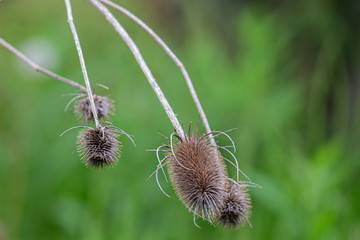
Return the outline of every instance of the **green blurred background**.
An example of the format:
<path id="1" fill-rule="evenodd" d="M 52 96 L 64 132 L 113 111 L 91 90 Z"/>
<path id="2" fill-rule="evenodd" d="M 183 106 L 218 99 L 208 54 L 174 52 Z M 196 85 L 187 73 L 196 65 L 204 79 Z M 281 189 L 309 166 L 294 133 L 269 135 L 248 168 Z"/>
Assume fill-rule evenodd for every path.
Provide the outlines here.
<path id="1" fill-rule="evenodd" d="M 170 184 L 161 179 L 163 187 L 172 197 L 168 198 L 161 193 L 154 178 L 146 179 L 155 169 L 157 162 L 155 153 L 145 150 L 156 148 L 167 141 L 156 133 L 168 135 L 173 131 L 170 123 L 131 53 L 120 38 L 97 11 L 85 1 L 72 1 L 74 18 L 83 49 L 91 82 L 104 84 L 110 87 L 109 91 L 96 87 L 96 93 L 106 95 L 115 100 L 116 114 L 110 118 L 115 125 L 134 135 L 136 149 L 124 135 L 119 139 L 123 142 L 122 157 L 116 167 L 102 170 L 88 169 L 81 162 L 76 151 L 76 129 L 60 138 L 60 133 L 73 126 L 82 125 L 71 111 L 63 112 L 71 97 L 63 95 L 75 92 L 74 88 L 29 70 L 8 51 L 0 46 L 0 239 L 265 239 L 360 239 L 360 147 L 360 100 L 359 96 L 360 60 L 360 2 L 356 0 L 271 1 L 209 0 L 115 0 L 144 20 L 165 40 L 184 63 L 193 81 L 213 130 L 237 129 L 229 134 L 235 141 L 240 168 L 255 182 L 261 185 L 263 189 L 249 189 L 253 203 L 252 228 L 247 224 L 238 230 L 225 230 L 197 220 L 202 229 L 195 228 L 191 215 L 177 198 Z M 60 74 L 82 83 L 82 76 L 70 30 L 66 20 L 64 1 L 31 0 L 5 0 L 0 3 L 0 36 L 25 52 L 44 66 Z M 156 43 L 138 26 L 119 13 L 115 13 L 138 45 L 173 108 L 184 125 L 197 121 L 198 114 L 179 70 Z M 227 138 L 218 138 L 219 145 L 229 145 Z M 229 175 L 234 176 L 235 170 L 229 166 Z"/>

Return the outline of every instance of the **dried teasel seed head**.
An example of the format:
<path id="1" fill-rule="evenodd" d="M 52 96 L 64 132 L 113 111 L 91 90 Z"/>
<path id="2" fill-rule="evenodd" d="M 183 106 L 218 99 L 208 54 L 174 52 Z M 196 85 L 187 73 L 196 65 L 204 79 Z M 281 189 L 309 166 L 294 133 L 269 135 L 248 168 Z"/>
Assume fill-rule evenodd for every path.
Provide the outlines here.
<path id="1" fill-rule="evenodd" d="M 120 147 L 119 142 L 116 137 L 120 136 L 114 132 L 115 130 L 106 126 L 104 127 L 101 126 L 96 128 L 87 128 L 79 133 L 78 138 L 78 147 L 77 149 L 82 158 L 81 158 L 85 165 L 97 168 L 107 166 L 112 166 L 117 163 L 120 155 Z"/>
<path id="2" fill-rule="evenodd" d="M 219 224 L 225 227 L 237 227 L 243 224 L 248 219 L 250 212 L 251 205 L 249 196 L 244 186 L 238 185 L 231 182 L 226 183 L 226 192 L 224 196 L 223 204 L 221 207 L 216 219 Z"/>
<path id="3" fill-rule="evenodd" d="M 108 118 L 110 113 L 111 115 L 113 112 L 114 107 L 113 102 L 115 102 L 107 97 L 103 96 L 94 95 L 94 100 L 95 106 L 97 113 L 99 119 Z M 93 120 L 93 116 L 89 98 L 87 97 L 76 102 L 74 109 L 75 114 L 81 119 L 82 119 L 86 122 L 90 120 Z"/>
<path id="4" fill-rule="evenodd" d="M 171 180 L 179 198 L 188 208 L 191 211 L 196 215 L 211 223 L 215 219 L 215 215 L 219 210 L 223 202 L 224 191 L 226 182 L 225 169 L 219 157 L 219 152 L 212 147 L 206 139 L 206 135 L 200 138 L 192 137 L 190 135 L 184 139 L 177 138 L 180 140 L 174 145 L 171 151 L 169 151 L 167 158 L 168 169 Z"/>

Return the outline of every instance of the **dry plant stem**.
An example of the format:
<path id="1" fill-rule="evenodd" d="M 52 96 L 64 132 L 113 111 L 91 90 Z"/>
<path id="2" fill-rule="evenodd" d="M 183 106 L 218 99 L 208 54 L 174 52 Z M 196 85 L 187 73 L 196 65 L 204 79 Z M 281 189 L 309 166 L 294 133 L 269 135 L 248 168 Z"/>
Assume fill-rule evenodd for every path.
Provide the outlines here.
<path id="1" fill-rule="evenodd" d="M 155 79 L 146 63 L 141 54 L 138 48 L 134 42 L 126 31 L 112 14 L 106 7 L 97 0 L 86 0 L 97 8 L 104 16 L 108 22 L 112 25 L 115 30 L 125 42 L 127 44 L 134 56 L 149 82 L 154 91 L 162 105 L 172 124 L 175 130 L 182 139 L 185 139 L 185 134 L 176 116 Z"/>
<path id="2" fill-rule="evenodd" d="M 77 50 L 84 79 L 86 85 L 87 93 L 90 103 L 96 126 L 97 128 L 99 125 L 99 120 L 98 118 L 93 96 L 88 76 L 84 59 L 79 39 L 76 30 L 73 20 L 72 12 L 71 7 L 70 0 L 65 0 L 65 3 L 67 11 L 68 20 L 67 20 L 70 26 L 73 36 L 74 40 Z"/>
<path id="3" fill-rule="evenodd" d="M 209 135 L 209 138 L 212 145 L 216 146 L 216 144 L 211 132 L 212 132 L 208 121 L 195 90 L 195 89 L 188 73 L 182 62 L 178 58 L 172 51 L 168 46 L 154 31 L 140 19 L 126 9 L 108 0 L 100 0 L 100 1 L 117 10 L 124 14 L 135 22 L 151 35 L 154 39 L 165 51 L 169 56 L 181 70 L 189 89 L 196 106 L 198 110 L 204 126 L 206 131 Z"/>
<path id="4" fill-rule="evenodd" d="M 14 47 L 3 39 L 1 37 L 0 39 L 0 44 L 7 49 L 26 63 L 30 65 L 34 70 L 40 72 L 57 80 L 61 81 L 77 88 L 82 92 L 86 92 L 86 88 L 78 83 L 71 80 L 58 75 L 48 70 L 41 67 L 34 62 Z"/>

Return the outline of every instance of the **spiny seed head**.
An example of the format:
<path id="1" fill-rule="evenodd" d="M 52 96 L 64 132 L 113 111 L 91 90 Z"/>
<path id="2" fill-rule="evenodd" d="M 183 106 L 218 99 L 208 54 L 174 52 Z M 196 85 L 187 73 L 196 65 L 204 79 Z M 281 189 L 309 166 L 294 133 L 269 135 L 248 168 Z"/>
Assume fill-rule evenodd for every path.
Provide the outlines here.
<path id="1" fill-rule="evenodd" d="M 81 158 L 85 165 L 97 168 L 107 166 L 112 166 L 117 163 L 120 155 L 120 150 L 119 141 L 117 140 L 118 134 L 116 134 L 112 128 L 100 126 L 96 128 L 88 128 L 80 132 L 78 136 L 78 146 L 77 150 L 82 157 Z"/>
<path id="2" fill-rule="evenodd" d="M 114 101 L 108 98 L 109 97 L 94 95 L 94 100 L 95 106 L 97 113 L 99 119 L 108 118 L 110 113 L 111 115 L 114 107 L 113 103 Z M 81 119 L 82 119 L 86 122 L 94 119 L 89 98 L 87 97 L 80 100 L 75 104 L 74 111 L 77 116 Z"/>
<path id="3" fill-rule="evenodd" d="M 249 196 L 245 188 L 245 187 L 230 182 L 226 184 L 226 191 L 224 197 L 223 204 L 220 209 L 217 216 L 217 222 L 225 227 L 236 227 L 244 223 L 248 219 L 250 212 L 251 205 Z"/>
<path id="4" fill-rule="evenodd" d="M 187 136 L 185 140 L 178 137 L 179 140 L 173 148 L 174 155 L 170 150 L 168 154 L 168 168 L 170 177 L 176 192 L 181 201 L 196 215 L 210 222 L 214 220 L 215 214 L 218 212 L 223 200 L 225 184 L 226 183 L 224 166 L 220 160 L 218 151 L 208 143 L 205 136 L 199 138 Z"/>

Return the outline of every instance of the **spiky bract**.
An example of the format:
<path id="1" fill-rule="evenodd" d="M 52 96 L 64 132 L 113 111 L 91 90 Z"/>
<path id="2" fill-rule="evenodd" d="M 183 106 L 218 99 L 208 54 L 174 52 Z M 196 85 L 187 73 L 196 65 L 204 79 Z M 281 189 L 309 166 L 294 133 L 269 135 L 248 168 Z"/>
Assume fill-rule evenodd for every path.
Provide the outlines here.
<path id="1" fill-rule="evenodd" d="M 168 154 L 168 169 L 174 187 L 181 201 L 196 215 L 210 222 L 214 220 L 215 214 L 218 212 L 223 200 L 225 184 L 225 173 L 224 166 L 220 160 L 218 151 L 208 143 L 205 136 L 199 138 L 187 136 L 185 140 L 178 137 L 179 140 Z"/>
<path id="2" fill-rule="evenodd" d="M 96 128 L 88 128 L 80 132 L 78 136 L 78 147 L 77 149 L 81 156 L 82 161 L 84 162 L 86 166 L 96 167 L 95 168 L 107 166 L 112 166 L 117 163 L 120 155 L 120 147 L 119 142 L 116 137 L 120 136 L 114 132 L 115 130 L 106 126 L 104 127 L 101 126 Z"/>
<path id="3" fill-rule="evenodd" d="M 245 188 L 245 187 L 230 182 L 226 184 L 226 191 L 223 204 L 221 207 L 216 219 L 218 223 L 225 227 L 236 227 L 244 223 L 248 219 L 250 212 L 251 205 L 249 196 Z"/>
<path id="4" fill-rule="evenodd" d="M 102 96 L 94 95 L 94 100 L 95 106 L 97 113 L 99 119 L 108 118 L 110 113 L 111 114 L 112 114 L 114 106 L 113 104 L 113 100 L 109 99 L 108 97 Z M 75 114 L 81 119 L 82 119 L 86 122 L 90 120 L 93 120 L 93 115 L 89 99 L 90 98 L 86 97 L 76 102 L 74 109 Z"/>

